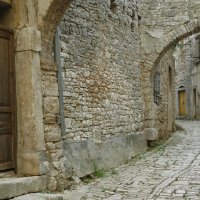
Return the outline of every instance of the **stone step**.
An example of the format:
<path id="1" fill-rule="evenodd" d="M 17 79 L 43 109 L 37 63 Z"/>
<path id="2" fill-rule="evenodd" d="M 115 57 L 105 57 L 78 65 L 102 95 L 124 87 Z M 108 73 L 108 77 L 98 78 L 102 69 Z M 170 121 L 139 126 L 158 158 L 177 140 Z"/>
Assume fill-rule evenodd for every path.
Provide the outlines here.
<path id="1" fill-rule="evenodd" d="M 89 187 L 87 186 L 80 186 L 78 190 L 66 191 L 62 192 L 64 193 L 52 194 L 38 193 L 34 193 L 28 194 L 14 198 L 13 200 L 80 200 L 84 198 L 87 192 L 89 192 Z"/>
<path id="2" fill-rule="evenodd" d="M 12 200 L 63 200 L 63 196 L 62 195 L 50 194 L 43 194 L 37 193 L 39 194 L 29 194 L 17 197 Z"/>
<path id="3" fill-rule="evenodd" d="M 10 199 L 19 196 L 24 195 L 30 193 L 40 192 L 45 190 L 46 188 L 46 177 L 44 176 L 34 176 L 34 177 L 12 178 L 1 178 L 0 181 L 0 199 Z"/>

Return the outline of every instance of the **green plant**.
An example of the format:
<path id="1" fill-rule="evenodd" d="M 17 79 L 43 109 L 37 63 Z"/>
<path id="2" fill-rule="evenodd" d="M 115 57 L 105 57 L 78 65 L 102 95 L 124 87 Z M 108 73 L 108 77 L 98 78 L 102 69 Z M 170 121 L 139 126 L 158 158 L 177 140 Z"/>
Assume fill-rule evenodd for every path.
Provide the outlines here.
<path id="1" fill-rule="evenodd" d="M 97 178 L 99 178 L 104 177 L 106 172 L 104 171 L 106 170 L 100 169 L 98 170 L 94 170 L 96 171 L 92 174 Z"/>

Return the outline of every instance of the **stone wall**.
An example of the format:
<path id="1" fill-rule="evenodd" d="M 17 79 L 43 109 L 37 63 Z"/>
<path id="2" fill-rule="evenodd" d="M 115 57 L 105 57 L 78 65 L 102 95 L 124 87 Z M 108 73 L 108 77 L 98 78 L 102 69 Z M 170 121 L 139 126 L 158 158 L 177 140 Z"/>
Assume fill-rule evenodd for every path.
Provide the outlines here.
<path id="1" fill-rule="evenodd" d="M 198 21 L 198 11 L 200 7 L 200 4 L 198 0 L 177 0 L 175 1 L 171 0 L 167 1 L 159 0 L 141 0 L 142 7 L 141 11 L 142 19 L 141 23 L 142 41 L 142 48 L 144 55 L 142 56 L 146 56 L 147 54 L 156 52 L 159 53 L 159 46 L 161 46 L 167 42 L 165 36 L 172 32 L 176 30 L 184 24 L 188 25 L 187 30 L 189 34 L 190 30 L 191 32 L 189 24 L 193 21 L 194 23 Z M 182 34 L 182 38 L 186 34 L 184 29 L 179 33 L 173 32 L 178 35 L 171 36 L 172 41 L 174 40 L 178 40 L 178 36 Z M 168 45 L 170 44 L 166 44 L 166 46 Z"/>
<path id="2" fill-rule="evenodd" d="M 60 5 L 62 0 L 53 0 L 46 18 L 40 19 L 41 24 L 45 20 L 42 31 L 43 35 L 42 42 L 43 49 L 41 54 L 43 79 L 45 135 L 46 145 L 51 167 L 52 181 L 52 188 L 56 188 L 56 180 L 60 180 L 74 171 L 79 176 L 92 172 L 98 167 L 116 165 L 124 162 L 136 153 L 135 145 L 139 140 L 144 150 L 145 146 L 143 131 L 145 121 L 145 127 L 157 127 L 161 135 L 165 134 L 164 129 L 168 126 L 167 130 L 171 129 L 172 122 L 166 121 L 166 116 L 159 116 L 161 112 L 167 113 L 167 102 L 154 109 L 152 105 L 152 86 L 149 78 L 154 70 L 156 58 L 161 59 L 168 46 L 194 31 L 198 30 L 197 19 L 198 1 L 165 1 L 159 0 L 125 1 L 121 0 L 111 1 L 104 0 L 92 1 L 85 1 L 77 0 L 68 8 L 60 26 L 61 30 L 61 55 L 63 71 L 65 116 L 66 132 L 61 136 L 59 120 L 59 104 L 57 78 L 57 69 L 52 62 L 53 31 L 63 9 Z M 70 1 L 64 0 L 63 7 L 67 6 Z M 171 59 L 167 52 L 165 59 Z M 44 8 L 44 13 L 40 13 L 41 17 L 47 12 Z M 133 142 L 133 147 L 127 141 Z M 163 82 L 163 88 L 167 87 Z M 103 161 L 100 165 L 98 160 Z"/>
<path id="3" fill-rule="evenodd" d="M 64 97 L 66 124 L 66 138 L 78 141 L 93 138 L 98 144 L 113 135 L 134 133 L 133 132 L 142 132 L 143 122 L 143 106 L 142 97 L 139 85 L 140 69 L 139 63 L 140 61 L 140 33 L 137 27 L 138 23 L 137 17 L 138 9 L 138 5 L 135 1 L 130 1 L 126 4 L 122 1 L 116 7 L 114 12 L 111 9 L 110 1 L 101 1 L 96 2 L 88 1 L 85 3 L 78 1 L 70 7 L 64 17 L 60 26 L 61 30 L 61 56 L 63 68 Z"/>
<path id="4" fill-rule="evenodd" d="M 66 13 L 60 25 L 61 33 L 60 37 L 61 41 L 61 60 L 63 71 L 63 89 L 66 131 L 63 136 L 65 147 L 65 155 L 69 161 L 66 165 L 72 164 L 72 166 L 65 166 L 68 168 L 73 167 L 77 174 L 82 175 L 89 171 L 93 170 L 99 164 L 94 162 L 97 157 L 105 164 L 99 167 L 110 167 L 129 159 L 134 155 L 136 151 L 145 149 L 145 142 L 141 141 L 144 146 L 134 150 L 127 154 L 127 149 L 132 148 L 131 146 L 137 143 L 137 138 L 130 139 L 133 144 L 127 143 L 127 137 L 134 134 L 144 138 L 143 130 L 144 114 L 144 106 L 142 92 L 140 86 L 140 78 L 141 74 L 140 63 L 140 41 L 139 20 L 140 16 L 139 12 L 140 6 L 138 2 L 134 0 L 126 1 L 111 1 L 105 0 L 91 1 L 83 1 L 79 0 L 72 4 Z M 83 162 L 77 163 L 75 159 L 81 161 L 83 156 L 88 165 L 86 171 L 83 170 L 83 165 L 80 174 L 80 167 Z M 99 149 L 102 153 L 107 149 L 107 155 L 100 153 L 93 153 Z M 94 154 L 94 159 L 87 152 Z M 90 149 L 90 143 L 95 146 Z M 105 146 L 110 144 L 110 150 Z M 78 151 L 83 151 L 82 156 Z M 119 152 L 117 156 L 115 150 Z M 89 166 L 91 161 L 92 167 Z"/>
<path id="5" fill-rule="evenodd" d="M 156 120 L 155 127 L 158 131 L 159 137 L 160 138 L 166 137 L 169 133 L 171 133 L 174 128 L 175 118 L 175 102 L 174 104 L 175 98 L 175 77 L 174 79 L 175 73 L 175 63 L 173 54 L 174 50 L 170 49 L 162 58 L 155 71 L 160 73 L 160 81 L 161 79 L 160 86 L 160 91 L 161 99 L 159 104 L 154 104 L 153 110 L 155 111 Z"/>
<path id="6" fill-rule="evenodd" d="M 155 52 L 159 50 L 159 46 L 160 46 L 167 41 L 163 41 L 164 36 L 175 30 L 183 24 L 187 24 L 192 20 L 190 19 L 195 19 L 196 14 L 197 14 L 196 10 L 199 5 L 198 1 L 184 0 L 177 0 L 175 1 L 171 0 L 167 1 L 159 0 L 142 0 L 142 4 L 143 8 L 141 11 L 142 17 L 141 27 L 142 37 L 142 50 L 144 54 L 143 57 L 155 51 Z"/>

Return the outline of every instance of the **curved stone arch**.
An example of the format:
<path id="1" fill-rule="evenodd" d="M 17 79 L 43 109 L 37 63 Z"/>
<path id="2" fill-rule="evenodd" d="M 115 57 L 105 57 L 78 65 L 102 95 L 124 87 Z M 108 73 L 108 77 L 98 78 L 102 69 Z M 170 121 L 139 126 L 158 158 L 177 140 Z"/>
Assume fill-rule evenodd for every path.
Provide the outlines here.
<path id="1" fill-rule="evenodd" d="M 200 32 L 200 27 L 195 21 L 188 24 L 185 24 L 179 27 L 168 34 L 161 40 L 163 41 L 161 44 L 159 43 L 156 44 L 156 53 L 153 54 L 153 57 L 151 54 L 148 58 L 147 56 L 147 60 L 152 62 L 153 63 L 151 73 L 151 77 L 155 70 L 156 66 L 160 61 L 162 57 L 172 46 L 177 44 L 180 41 L 196 33 Z"/>
<path id="2" fill-rule="evenodd" d="M 69 6 L 74 0 L 53 0 L 48 9 L 45 16 L 44 15 L 42 26 L 41 24 L 42 40 L 42 49 L 41 56 L 42 62 L 47 62 L 51 61 L 52 63 L 52 49 L 54 38 L 56 28 L 64 15 L 66 11 Z"/>
<path id="3" fill-rule="evenodd" d="M 172 31 L 168 34 L 163 37 L 162 39 L 162 43 L 158 43 L 157 42 L 155 51 L 146 57 L 145 61 L 144 66 L 145 75 L 143 75 L 144 78 L 146 83 L 144 83 L 144 95 L 145 99 L 149 99 L 149 101 L 146 101 L 146 115 L 145 119 L 146 123 L 145 124 L 147 128 L 151 128 L 154 127 L 155 122 L 154 121 L 155 118 L 154 113 L 152 109 L 153 97 L 153 76 L 160 61 L 163 56 L 169 49 L 175 45 L 180 41 L 186 38 L 191 36 L 196 33 L 200 32 L 200 25 L 197 21 L 193 21 L 191 22 L 183 25 Z"/>
<path id="4" fill-rule="evenodd" d="M 63 188 L 67 183 L 67 175 L 65 174 L 64 159 L 63 151 L 59 149 L 54 148 L 53 150 L 59 154 L 57 162 L 59 166 L 57 169 L 53 164 L 55 161 L 55 153 L 52 153 L 52 149 L 48 148 L 49 136 L 53 133 L 56 137 L 56 142 L 62 146 L 62 140 L 60 123 L 56 119 L 59 114 L 59 94 L 57 74 L 57 67 L 55 62 L 53 53 L 54 51 L 54 40 L 56 29 L 60 22 L 70 5 L 74 0 L 52 0 L 52 1 L 44 17 L 40 26 L 41 34 L 41 44 L 42 48 L 40 56 L 41 68 L 42 83 L 43 89 L 42 88 L 43 98 L 43 107 L 44 119 L 46 119 L 45 112 L 49 110 L 49 105 L 54 104 L 55 109 L 52 116 L 48 119 L 48 115 L 46 120 L 44 120 L 44 130 L 45 140 L 48 157 L 49 164 L 51 169 L 49 178 L 48 183 L 48 189 L 52 191 L 59 190 L 59 188 Z M 54 121 L 49 123 L 49 119 Z M 49 128 L 45 129 L 45 127 L 46 126 Z"/>

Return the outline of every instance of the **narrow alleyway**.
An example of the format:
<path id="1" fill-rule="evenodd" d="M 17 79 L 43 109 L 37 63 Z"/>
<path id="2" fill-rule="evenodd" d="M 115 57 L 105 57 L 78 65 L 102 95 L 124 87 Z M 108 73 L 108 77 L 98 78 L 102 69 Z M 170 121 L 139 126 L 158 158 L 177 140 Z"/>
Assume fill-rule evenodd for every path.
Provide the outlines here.
<path id="1" fill-rule="evenodd" d="M 117 168 L 110 176 L 100 178 L 86 185 L 81 186 L 75 191 L 66 192 L 63 199 L 78 200 L 122 200 L 148 200 L 187 199 L 195 200 L 200 199 L 200 123 L 196 121 L 181 121 L 177 122 L 187 131 L 178 131 L 163 145 L 158 147 L 154 150 L 140 156 L 130 163 Z"/>

